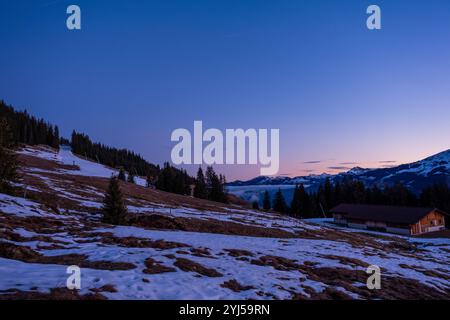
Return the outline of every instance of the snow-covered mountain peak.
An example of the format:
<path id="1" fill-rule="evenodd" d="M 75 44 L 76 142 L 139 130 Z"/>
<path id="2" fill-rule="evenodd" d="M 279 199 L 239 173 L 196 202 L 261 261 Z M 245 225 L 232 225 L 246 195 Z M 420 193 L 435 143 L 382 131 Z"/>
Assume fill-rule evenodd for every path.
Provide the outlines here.
<path id="1" fill-rule="evenodd" d="M 411 189 L 414 193 L 419 193 L 425 188 L 437 183 L 446 183 L 450 184 L 450 150 L 445 151 L 415 162 L 387 168 L 369 169 L 367 168 L 355 167 L 346 172 L 339 173 L 334 175 L 325 174 L 317 175 L 302 176 L 293 178 L 285 177 L 270 178 L 264 177 L 260 177 L 246 181 L 239 181 L 239 183 L 230 183 L 229 186 L 242 186 L 269 185 L 291 185 L 292 187 L 297 184 L 302 183 L 311 190 L 316 190 L 328 177 L 333 183 L 348 178 L 360 180 L 368 186 L 376 185 L 382 187 L 389 185 L 393 185 L 400 182 Z"/>
<path id="2" fill-rule="evenodd" d="M 353 168 L 346 172 L 349 174 L 357 175 L 368 172 L 369 171 L 373 170 L 374 169 L 370 169 L 359 167 L 358 166 Z"/>
<path id="3" fill-rule="evenodd" d="M 428 157 L 418 162 L 421 163 L 431 163 L 437 165 L 447 165 L 447 167 L 450 163 L 450 149 L 445 151 L 444 151 L 435 155 Z"/>

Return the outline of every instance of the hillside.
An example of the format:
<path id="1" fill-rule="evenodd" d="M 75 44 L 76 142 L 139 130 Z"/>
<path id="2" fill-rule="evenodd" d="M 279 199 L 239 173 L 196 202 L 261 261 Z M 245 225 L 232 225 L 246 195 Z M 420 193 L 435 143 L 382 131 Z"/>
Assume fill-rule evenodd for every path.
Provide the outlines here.
<path id="1" fill-rule="evenodd" d="M 383 235 L 375 233 L 363 233 L 335 228 L 328 224 L 307 222 L 276 214 L 250 210 L 236 204 L 226 205 L 145 188 L 143 178 L 137 178 L 137 185 L 123 182 L 121 186 L 131 217 L 130 225 L 114 227 L 100 222 L 100 208 L 109 177 L 115 170 L 73 155 L 69 149 L 63 148 L 58 152 L 48 147 L 28 146 L 17 152 L 20 164 L 22 194 L 16 197 L 0 194 L 0 299 L 28 298 L 33 299 L 404 299 L 409 298 L 432 299 L 450 299 L 450 239 L 425 239 Z M 65 289 L 67 276 L 66 267 L 77 264 L 82 270 L 81 290 L 75 293 Z M 381 290 L 366 289 L 366 268 L 370 265 L 379 265 L 382 271 Z"/>

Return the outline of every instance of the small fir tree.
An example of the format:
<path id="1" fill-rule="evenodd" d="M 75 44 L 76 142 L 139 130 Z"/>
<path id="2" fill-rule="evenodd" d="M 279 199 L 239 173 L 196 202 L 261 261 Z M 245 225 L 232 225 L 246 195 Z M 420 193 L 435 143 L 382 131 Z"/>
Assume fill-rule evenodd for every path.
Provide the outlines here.
<path id="1" fill-rule="evenodd" d="M 120 188 L 119 182 L 118 178 L 113 176 L 110 180 L 108 188 L 104 199 L 103 210 L 103 222 L 108 223 L 115 225 L 123 225 L 126 221 L 127 211 Z"/>

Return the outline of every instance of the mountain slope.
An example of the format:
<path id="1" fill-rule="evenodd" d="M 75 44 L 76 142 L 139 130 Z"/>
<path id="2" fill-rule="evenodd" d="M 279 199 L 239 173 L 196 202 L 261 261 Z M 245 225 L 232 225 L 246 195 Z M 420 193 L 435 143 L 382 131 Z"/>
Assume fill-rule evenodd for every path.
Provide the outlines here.
<path id="1" fill-rule="evenodd" d="M 414 298 L 450 299 L 449 259 L 450 239 L 414 239 L 337 229 L 331 225 L 318 225 L 271 213 L 254 211 L 235 205 L 226 205 L 158 191 L 127 183 L 120 184 L 131 216 L 130 225 L 114 227 L 100 222 L 100 209 L 103 197 L 112 169 L 78 158 L 65 149 L 58 152 L 48 148 L 28 147 L 19 152 L 24 195 L 14 197 L 0 194 L 0 298 L 9 299 L 19 298 L 134 299 L 390 299 Z M 366 288 L 366 267 L 375 264 L 383 269 L 382 290 L 370 290 Z M 80 265 L 82 278 L 81 289 L 76 292 L 66 290 L 67 268 L 71 265 Z"/>
<path id="2" fill-rule="evenodd" d="M 369 185 L 377 184 L 378 185 L 392 185 L 397 182 L 401 182 L 415 192 L 418 193 L 426 187 L 438 182 L 450 183 L 450 150 L 449 150 L 410 164 L 406 164 L 391 168 L 370 170 L 356 175 L 358 179 L 360 179 Z"/>
<path id="3" fill-rule="evenodd" d="M 307 190 L 316 191 L 319 186 L 324 183 L 327 178 L 334 182 L 349 178 L 360 180 L 368 187 L 376 185 L 380 187 L 395 185 L 399 181 L 415 193 L 418 194 L 425 188 L 437 183 L 446 183 L 450 185 L 450 149 L 417 162 L 402 165 L 390 168 L 368 169 L 356 167 L 348 171 L 334 175 L 325 174 L 319 175 L 300 176 L 292 178 L 286 177 L 259 177 L 246 181 L 236 181 L 228 184 L 228 189 L 231 193 L 239 196 L 248 201 L 260 199 L 262 191 L 268 190 L 272 194 L 280 187 L 284 193 L 286 199 L 291 199 L 294 186 L 297 184 L 303 184 Z"/>

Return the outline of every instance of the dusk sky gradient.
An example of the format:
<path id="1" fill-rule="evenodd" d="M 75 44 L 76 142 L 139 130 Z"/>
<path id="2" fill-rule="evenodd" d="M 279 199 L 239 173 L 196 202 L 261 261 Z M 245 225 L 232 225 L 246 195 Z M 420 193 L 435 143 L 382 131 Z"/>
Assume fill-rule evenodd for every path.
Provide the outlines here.
<path id="1" fill-rule="evenodd" d="M 129 148 L 141 154 L 150 162 L 159 163 L 169 160 L 172 146 L 170 135 L 175 128 L 193 129 L 193 120 L 202 120 L 205 128 L 280 128 L 280 175 L 294 176 L 325 172 L 334 173 L 356 166 L 379 167 L 414 161 L 450 148 L 450 0 L 300 1 L 206 0 L 114 1 L 0 0 L 0 71 L 0 99 L 58 125 L 63 135 L 69 137 L 72 129 L 87 133 L 92 139 L 112 146 Z M 218 171 L 226 174 L 228 180 L 245 179 L 259 175 L 259 166 L 218 166 Z M 71 4 L 80 5 L 82 14 L 82 31 L 69 31 L 66 27 L 66 7 Z M 366 8 L 371 4 L 380 5 L 382 12 L 382 31 L 369 31 L 366 26 Z M 188 171 L 193 174 L 197 167 L 191 166 Z"/>

